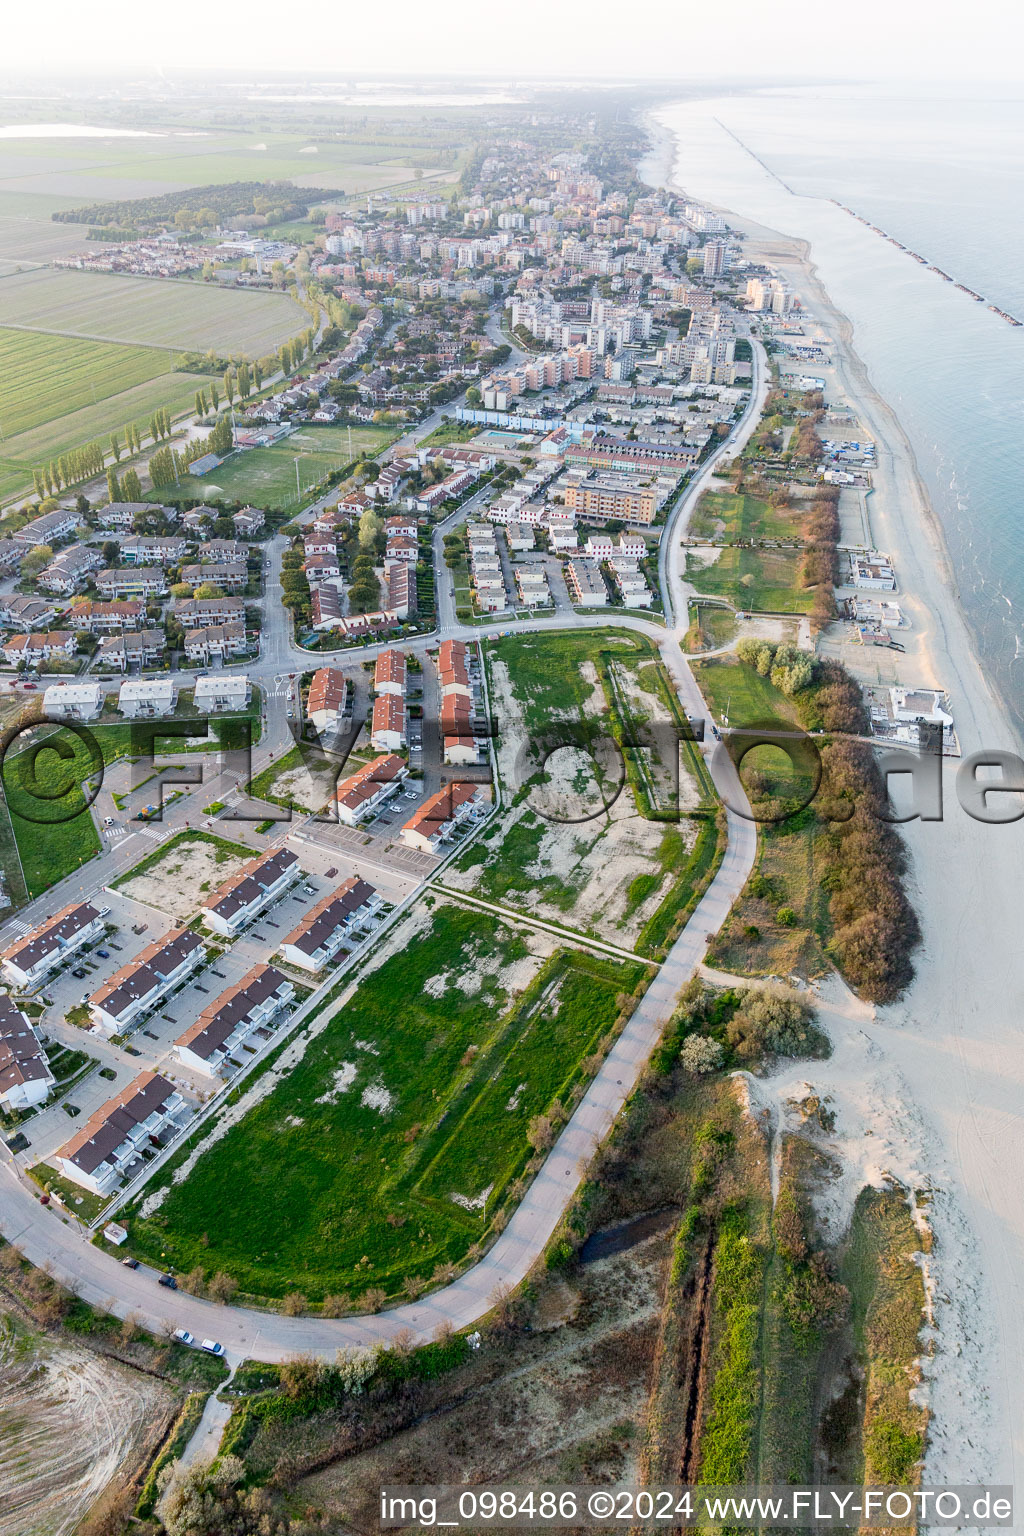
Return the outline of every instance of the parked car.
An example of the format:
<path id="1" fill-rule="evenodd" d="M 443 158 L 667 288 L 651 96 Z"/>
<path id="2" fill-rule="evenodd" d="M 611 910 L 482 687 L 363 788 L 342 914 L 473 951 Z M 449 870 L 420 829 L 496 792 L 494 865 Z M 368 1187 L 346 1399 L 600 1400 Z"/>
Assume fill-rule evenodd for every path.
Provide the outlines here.
<path id="1" fill-rule="evenodd" d="M 217 1356 L 222 1356 L 224 1353 L 224 1348 L 221 1343 L 208 1339 L 204 1339 L 201 1346 L 203 1350 Z"/>
<path id="2" fill-rule="evenodd" d="M 129 1257 L 121 1261 L 123 1266 L 136 1271 L 139 1267 L 139 1260 Z"/>
<path id="3" fill-rule="evenodd" d="M 24 684 L 23 686 L 26 691 L 37 691 L 37 684 L 29 682 Z"/>
<path id="4" fill-rule="evenodd" d="M 174 1329 L 173 1338 L 186 1345 L 193 1345 L 195 1341 L 194 1335 L 185 1328 Z"/>
<path id="5" fill-rule="evenodd" d="M 85 978 L 87 975 L 87 970 L 83 967 L 77 967 L 72 970 L 73 976 L 79 979 Z"/>
<path id="6" fill-rule="evenodd" d="M 158 1284 L 172 1290 L 178 1290 L 177 1282 L 173 1276 L 167 1273 L 158 1276 Z"/>
<path id="7" fill-rule="evenodd" d="M 106 959 L 109 958 L 110 951 L 102 948 L 97 950 L 98 957 Z"/>

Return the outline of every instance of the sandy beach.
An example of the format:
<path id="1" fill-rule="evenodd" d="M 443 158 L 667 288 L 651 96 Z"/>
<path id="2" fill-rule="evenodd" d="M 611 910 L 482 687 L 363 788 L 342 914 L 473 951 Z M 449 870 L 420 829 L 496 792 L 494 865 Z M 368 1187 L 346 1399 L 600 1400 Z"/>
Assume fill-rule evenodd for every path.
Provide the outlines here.
<path id="1" fill-rule="evenodd" d="M 827 985 L 822 1016 L 835 1044 L 832 1060 L 795 1074 L 833 1097 L 839 1118 L 832 1146 L 848 1168 L 828 1215 L 841 1226 L 860 1184 L 893 1175 L 913 1190 L 925 1191 L 935 1248 L 925 1260 L 933 1314 L 923 1367 L 932 1417 L 924 1482 L 1015 1482 L 1024 1465 L 1024 1063 L 1024 957 L 1017 904 L 1024 847 L 1023 825 L 984 826 L 961 809 L 954 788 L 960 763 L 944 762 L 944 820 L 902 827 L 912 858 L 911 894 L 924 932 L 915 981 L 900 1004 L 877 1009 L 858 1004 L 835 979 Z M 809 318 L 832 342 L 833 360 L 827 398 L 845 398 L 877 445 L 878 463 L 869 500 L 872 538 L 894 558 L 911 630 L 900 635 L 908 650 L 896 667 L 900 681 L 947 689 L 964 758 L 982 749 L 1021 750 L 1010 723 L 985 678 L 959 605 L 948 556 L 912 448 L 890 405 L 880 397 L 857 353 L 854 329 L 820 285 L 809 245 L 748 221 L 742 209 L 722 208 L 732 226 L 746 235 L 745 252 L 778 268 L 804 302 Z M 673 139 L 665 121 L 647 119 L 656 145 L 643 169 L 649 180 L 687 189 L 669 169 Z M 784 1121 L 795 1083 L 790 1072 L 761 1085 Z M 1019 796 L 999 796 L 1001 807 L 1024 809 Z"/>

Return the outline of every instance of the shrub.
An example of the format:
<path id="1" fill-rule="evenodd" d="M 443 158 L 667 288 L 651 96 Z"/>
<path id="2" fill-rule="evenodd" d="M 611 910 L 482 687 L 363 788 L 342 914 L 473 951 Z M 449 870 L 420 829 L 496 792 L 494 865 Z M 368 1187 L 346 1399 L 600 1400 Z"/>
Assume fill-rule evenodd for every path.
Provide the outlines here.
<path id="1" fill-rule="evenodd" d="M 752 1059 L 767 1053 L 794 1056 L 817 1054 L 822 1038 L 812 1023 L 813 1011 L 806 1002 L 782 988 L 748 989 L 727 1027 L 727 1037 L 740 1059 Z"/>
<path id="2" fill-rule="evenodd" d="M 692 1034 L 684 1041 L 680 1053 L 679 1062 L 685 1070 L 696 1075 L 707 1075 L 717 1070 L 721 1065 L 723 1057 L 723 1047 L 719 1042 L 700 1034 Z"/>
<path id="3" fill-rule="evenodd" d="M 282 1311 L 287 1316 L 299 1316 L 305 1312 L 307 1305 L 307 1298 L 302 1292 L 294 1291 L 286 1294 L 282 1302 Z"/>

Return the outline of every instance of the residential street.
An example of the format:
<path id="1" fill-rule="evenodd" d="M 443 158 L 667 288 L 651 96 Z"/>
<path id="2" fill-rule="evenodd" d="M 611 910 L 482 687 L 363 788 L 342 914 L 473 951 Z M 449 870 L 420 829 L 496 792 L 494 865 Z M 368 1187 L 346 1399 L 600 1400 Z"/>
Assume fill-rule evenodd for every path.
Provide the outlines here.
<path id="1" fill-rule="evenodd" d="M 528 1273 L 579 1186 L 590 1158 L 609 1130 L 654 1049 L 682 988 L 702 965 L 709 938 L 718 931 L 748 877 L 756 852 L 755 823 L 729 810 L 727 850 L 711 884 L 506 1228 L 483 1259 L 451 1285 L 417 1302 L 375 1315 L 338 1320 L 286 1316 L 218 1305 L 183 1293 L 158 1289 L 154 1270 L 128 1270 L 42 1207 L 18 1176 L 5 1146 L 0 1177 L 0 1225 L 6 1238 L 88 1301 L 159 1329 L 166 1322 L 222 1341 L 233 1363 L 246 1355 L 275 1361 L 303 1350 L 330 1356 L 342 1344 L 366 1344 L 410 1330 L 417 1340 L 428 1339 L 443 1321 L 461 1329 L 490 1309 L 496 1286 L 514 1285 Z M 678 538 L 716 465 L 739 451 L 755 427 L 767 388 L 764 352 L 756 342 L 750 402 L 722 445 L 700 469 L 662 533 L 658 572 L 669 626 L 616 610 L 590 617 L 568 614 L 505 622 L 490 628 L 456 624 L 446 568 L 439 557 L 444 530 L 472 511 L 475 497 L 434 532 L 438 623 L 435 633 L 400 642 L 404 650 L 420 654 L 446 636 L 474 642 L 487 634 L 615 625 L 645 633 L 659 648 L 688 714 L 706 722 L 705 759 L 720 795 L 730 806 L 745 807 L 746 799 L 728 752 L 711 736 L 709 716 L 680 643 L 687 624 L 687 591 Z M 295 690 L 289 674 L 314 665 L 314 655 L 294 643 L 280 598 L 282 538 L 270 542 L 261 656 L 245 670 L 266 692 L 264 737 L 253 753 L 253 773 L 291 746 L 287 714 Z M 113 845 L 76 875 L 26 908 L 0 932 L 0 945 L 66 902 L 91 895 L 122 873 L 147 850 L 134 835 Z M 212 762 L 213 778 L 169 811 L 160 832 L 167 836 L 187 822 L 200 823 L 200 805 L 238 795 L 237 778 Z M 315 662 L 369 659 L 394 641 L 315 656 Z M 283 823 L 281 836 L 294 835 L 301 850 L 302 830 Z M 233 822 L 229 835 L 245 839 L 245 823 Z"/>

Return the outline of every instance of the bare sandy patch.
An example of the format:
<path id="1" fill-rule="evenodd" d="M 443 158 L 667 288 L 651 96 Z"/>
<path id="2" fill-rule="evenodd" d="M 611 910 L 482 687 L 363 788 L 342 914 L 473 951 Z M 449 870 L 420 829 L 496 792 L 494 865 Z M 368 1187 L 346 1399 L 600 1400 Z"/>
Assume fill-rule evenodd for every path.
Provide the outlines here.
<path id="1" fill-rule="evenodd" d="M 182 922 L 192 917 L 209 894 L 238 872 L 256 853 L 235 856 L 224 847 L 200 840 L 178 842 L 172 838 L 164 848 L 161 858 L 142 873 L 128 879 L 118 888 L 127 896 L 165 912 L 177 921 Z"/>
<path id="2" fill-rule="evenodd" d="M 28 1531 L 63 1536 L 78 1527 L 84 1514 L 119 1470 L 131 1464 L 174 1400 L 171 1391 L 152 1376 L 125 1369 L 86 1350 L 23 1333 L 0 1313 L 0 1400 L 3 1404 L 3 1455 L 0 1459 L 0 1536 L 24 1536 Z"/>
<path id="3" fill-rule="evenodd" d="M 270 787 L 270 793 L 279 798 L 290 800 L 309 812 L 320 812 L 331 798 L 338 775 L 337 769 L 328 764 L 311 766 L 300 764 L 276 776 Z"/>

